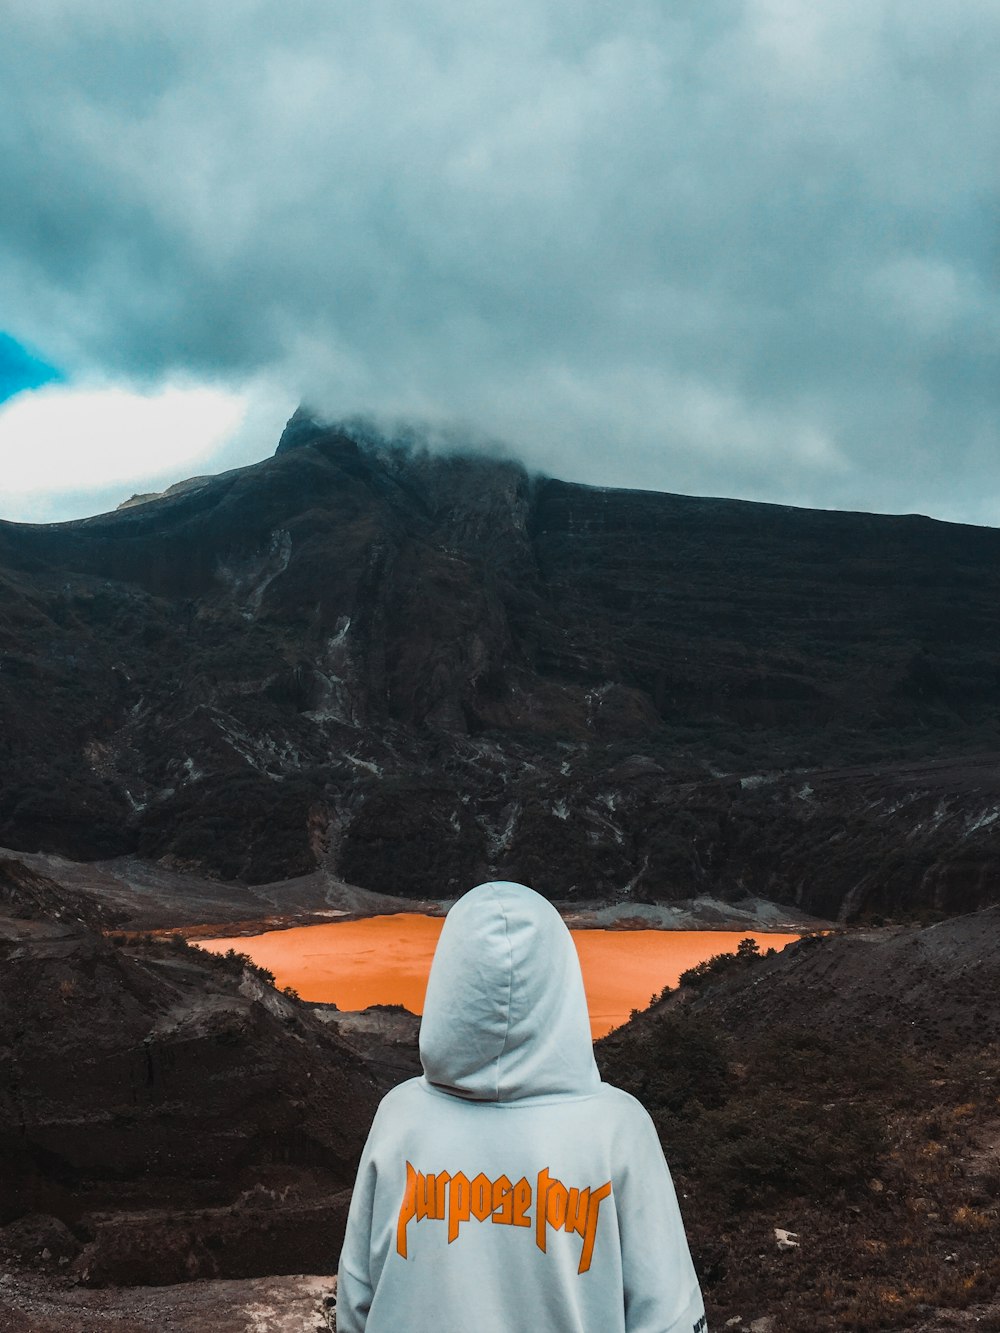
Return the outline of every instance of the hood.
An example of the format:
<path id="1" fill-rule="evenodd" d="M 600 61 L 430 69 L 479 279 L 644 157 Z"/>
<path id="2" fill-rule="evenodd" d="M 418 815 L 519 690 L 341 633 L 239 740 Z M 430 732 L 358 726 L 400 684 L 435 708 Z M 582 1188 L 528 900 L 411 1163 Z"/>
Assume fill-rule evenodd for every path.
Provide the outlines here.
<path id="1" fill-rule="evenodd" d="M 531 889 L 512 882 L 490 882 L 476 887 L 459 899 L 448 913 L 432 963 L 420 1032 L 420 1054 L 426 1080 L 440 1089 L 468 1099 L 505 1102 L 545 1095 L 594 1093 L 600 1086 L 579 962 L 570 933 L 552 904 Z"/>

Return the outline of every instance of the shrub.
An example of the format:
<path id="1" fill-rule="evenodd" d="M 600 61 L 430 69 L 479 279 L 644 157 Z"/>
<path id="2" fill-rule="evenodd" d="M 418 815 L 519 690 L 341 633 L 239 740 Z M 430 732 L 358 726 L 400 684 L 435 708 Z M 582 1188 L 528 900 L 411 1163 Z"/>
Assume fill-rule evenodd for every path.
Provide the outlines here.
<path id="1" fill-rule="evenodd" d="M 760 950 L 756 940 L 749 936 L 741 940 L 735 952 L 727 952 L 714 955 L 682 973 L 679 979 L 680 985 L 692 988 L 697 988 L 710 981 L 732 972 L 741 970 L 761 958 Z"/>
<path id="2" fill-rule="evenodd" d="M 230 947 L 222 957 L 229 971 L 234 975 L 239 976 L 246 970 L 261 980 L 273 986 L 275 982 L 275 976 L 270 970 L 255 963 L 251 956 Z"/>

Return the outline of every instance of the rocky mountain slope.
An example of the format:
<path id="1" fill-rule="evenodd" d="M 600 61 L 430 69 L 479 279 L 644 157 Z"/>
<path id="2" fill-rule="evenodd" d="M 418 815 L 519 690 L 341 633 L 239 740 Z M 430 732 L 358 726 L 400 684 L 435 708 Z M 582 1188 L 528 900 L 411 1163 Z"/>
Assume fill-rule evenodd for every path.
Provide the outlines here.
<path id="1" fill-rule="evenodd" d="M 46 899 L 60 896 L 60 888 L 14 863 L 0 863 L 0 1271 L 5 1260 L 90 1284 L 164 1284 L 195 1279 L 332 1271 L 337 1261 L 357 1161 L 380 1092 L 363 1059 L 307 1006 L 280 992 L 241 956 L 215 957 L 177 941 L 119 940 L 91 929 L 94 907 L 62 904 L 55 915 Z"/>
<path id="2" fill-rule="evenodd" d="M 963 911 L 1000 899 L 995 863 L 1000 802 L 1000 532 L 915 518 L 817 512 L 749 503 L 583 487 L 529 475 L 513 461 L 429 454 L 411 440 L 386 440 L 361 427 L 325 427 L 297 413 L 272 458 L 91 519 L 47 526 L 0 525 L 0 847 L 86 859 L 136 856 L 170 869 L 259 884 L 322 872 L 379 892 L 442 898 L 492 874 L 511 874 L 558 898 L 671 901 L 708 893 L 731 900 L 755 894 L 829 918 Z"/>
<path id="3" fill-rule="evenodd" d="M 896 1328 L 918 1333 L 959 1328 L 1000 1329 L 1000 964 L 996 956 L 1000 909 L 995 907 L 923 928 L 899 927 L 805 939 L 772 957 L 743 960 L 679 988 L 597 1045 L 603 1076 L 633 1092 L 650 1110 L 673 1169 L 695 1259 L 706 1293 L 710 1326 L 781 1333 Z"/>

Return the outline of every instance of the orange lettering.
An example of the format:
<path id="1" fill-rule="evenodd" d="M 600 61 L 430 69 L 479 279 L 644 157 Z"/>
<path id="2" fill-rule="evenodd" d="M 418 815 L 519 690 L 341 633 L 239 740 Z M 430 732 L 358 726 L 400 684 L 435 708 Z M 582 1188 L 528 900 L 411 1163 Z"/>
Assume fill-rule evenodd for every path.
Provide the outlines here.
<path id="1" fill-rule="evenodd" d="M 523 1176 L 513 1187 L 513 1225 L 527 1227 L 532 1223 L 528 1213 L 532 1199 L 531 1186 Z"/>
<path id="2" fill-rule="evenodd" d="M 484 1221 L 490 1214 L 492 1210 L 492 1184 L 484 1173 L 479 1173 L 471 1183 L 471 1213 L 478 1221 Z"/>
<path id="3" fill-rule="evenodd" d="M 513 1222 L 513 1202 L 511 1181 L 505 1175 L 501 1175 L 493 1184 L 492 1203 L 493 1207 L 492 1222 L 509 1225 Z"/>
<path id="4" fill-rule="evenodd" d="M 442 1221 L 445 1217 L 445 1208 L 446 1190 L 451 1178 L 449 1172 L 441 1172 L 436 1175 L 435 1206 L 434 1218 Z"/>
<path id="5" fill-rule="evenodd" d="M 424 1175 L 418 1172 L 417 1177 L 416 1204 L 416 1220 L 419 1221 L 425 1218 L 434 1216 L 435 1180 L 434 1174 Z"/>
<path id="6" fill-rule="evenodd" d="M 565 1229 L 567 1233 L 575 1232 L 582 1237 L 585 1233 L 587 1210 L 590 1193 L 589 1188 L 582 1190 L 572 1187 L 569 1191 Z"/>
<path id="7" fill-rule="evenodd" d="M 561 1229 L 566 1219 L 568 1195 L 566 1189 L 560 1181 L 555 1180 L 550 1183 L 546 1204 L 546 1220 L 555 1229 Z"/>
<path id="8" fill-rule="evenodd" d="M 406 1181 L 397 1224 L 397 1252 L 406 1260 L 407 1254 L 406 1227 L 416 1214 L 416 1188 L 418 1175 L 408 1160 L 406 1166 Z"/>
<path id="9" fill-rule="evenodd" d="M 591 1263 L 596 1236 L 600 1203 L 612 1193 L 612 1186 L 610 1180 L 597 1189 L 591 1191 L 588 1202 L 585 1235 L 578 1271 L 581 1274 L 589 1270 Z"/>
<path id="10" fill-rule="evenodd" d="M 539 1173 L 537 1179 L 535 1228 L 536 1232 L 536 1244 L 542 1252 L 546 1252 L 546 1216 L 547 1196 L 550 1180 L 548 1169 L 544 1167 Z"/>
<path id="11" fill-rule="evenodd" d="M 452 1175 L 445 1171 L 425 1175 L 406 1160 L 404 1188 L 396 1226 L 396 1249 L 403 1259 L 408 1258 L 407 1229 L 410 1222 L 428 1219 L 445 1220 L 448 1244 L 457 1240 L 462 1225 L 473 1217 L 482 1222 L 489 1218 L 495 1223 L 525 1227 L 531 1226 L 532 1187 L 524 1176 L 513 1185 L 506 1174 L 493 1181 L 482 1171 L 471 1180 L 463 1171 Z M 536 1188 L 535 1238 L 538 1249 L 546 1253 L 548 1228 L 581 1235 L 583 1242 L 578 1271 L 582 1274 L 591 1268 L 598 1227 L 600 1204 L 613 1193 L 610 1180 L 598 1188 L 567 1187 L 544 1167 L 538 1172 Z"/>
<path id="12" fill-rule="evenodd" d="M 468 1177 L 460 1171 L 451 1177 L 449 1191 L 448 1216 L 448 1244 L 452 1243 L 458 1236 L 461 1223 L 469 1220 L 470 1212 L 470 1191 Z"/>

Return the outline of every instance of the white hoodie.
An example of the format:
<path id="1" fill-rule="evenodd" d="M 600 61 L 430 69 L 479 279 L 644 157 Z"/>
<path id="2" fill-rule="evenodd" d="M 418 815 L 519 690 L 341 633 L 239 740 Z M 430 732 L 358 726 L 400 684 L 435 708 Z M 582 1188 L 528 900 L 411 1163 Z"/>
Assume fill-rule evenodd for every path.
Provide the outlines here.
<path id="1" fill-rule="evenodd" d="M 669 1172 L 650 1118 L 634 1097 L 601 1082 L 593 1054 L 578 957 L 569 932 L 551 903 L 522 885 L 496 881 L 479 886 L 457 901 L 446 918 L 430 974 L 419 1040 L 424 1075 L 394 1088 L 379 1106 L 359 1168 L 338 1271 L 337 1333 L 704 1333 L 704 1308 Z"/>

